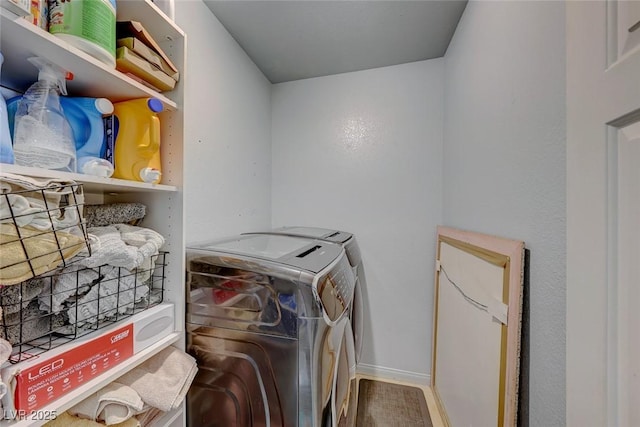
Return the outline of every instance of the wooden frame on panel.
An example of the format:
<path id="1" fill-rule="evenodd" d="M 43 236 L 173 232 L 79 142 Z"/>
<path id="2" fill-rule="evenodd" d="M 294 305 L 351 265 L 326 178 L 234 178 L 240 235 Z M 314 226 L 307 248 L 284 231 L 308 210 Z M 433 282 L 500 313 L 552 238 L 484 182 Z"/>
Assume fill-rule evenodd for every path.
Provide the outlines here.
<path id="1" fill-rule="evenodd" d="M 431 387 L 443 421 L 447 426 L 474 425 L 512 427 L 516 426 L 523 277 L 524 273 L 524 242 L 445 227 L 438 227 L 434 306 L 434 322 L 432 354 Z"/>

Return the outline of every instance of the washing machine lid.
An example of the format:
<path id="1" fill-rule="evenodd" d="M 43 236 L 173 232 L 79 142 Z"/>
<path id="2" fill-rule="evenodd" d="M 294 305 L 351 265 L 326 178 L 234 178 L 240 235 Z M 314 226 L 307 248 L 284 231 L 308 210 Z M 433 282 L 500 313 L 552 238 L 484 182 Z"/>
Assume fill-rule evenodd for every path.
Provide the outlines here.
<path id="1" fill-rule="evenodd" d="M 313 227 L 291 226 L 276 228 L 272 230 L 272 232 L 282 234 L 293 236 L 308 237 L 342 244 L 352 238 L 352 233 L 336 230 Z"/>
<path id="2" fill-rule="evenodd" d="M 282 235 L 258 234 L 248 234 L 234 237 L 230 239 L 191 245 L 190 248 L 207 251 L 213 251 L 267 260 L 317 273 L 325 268 L 341 255 L 343 250 L 341 246 L 329 242 Z"/>

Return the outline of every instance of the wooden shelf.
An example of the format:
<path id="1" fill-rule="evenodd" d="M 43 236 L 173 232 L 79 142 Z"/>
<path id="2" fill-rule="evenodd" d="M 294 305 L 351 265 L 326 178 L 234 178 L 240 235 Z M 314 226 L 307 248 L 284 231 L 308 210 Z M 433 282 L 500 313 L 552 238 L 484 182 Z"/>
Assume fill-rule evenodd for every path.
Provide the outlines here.
<path id="1" fill-rule="evenodd" d="M 0 48 L 5 59 L 2 69 L 2 85 L 19 92 L 24 92 L 33 82 L 37 81 L 38 74 L 37 69 L 26 59 L 33 56 L 43 57 L 65 68 L 74 74 L 74 79 L 67 82 L 68 96 L 105 97 L 115 102 L 144 97 L 155 97 L 161 100 L 168 111 L 178 110 L 178 104 L 165 95 L 157 92 L 139 83 L 71 45 L 65 41 L 49 33 L 6 10 L 0 8 Z M 139 3 L 138 0 L 124 3 Z"/>
<path id="2" fill-rule="evenodd" d="M 154 38 L 159 43 L 168 40 L 182 40 L 186 34 L 161 10 L 149 0 L 139 0 L 137 1 L 120 1 L 117 5 L 117 20 L 120 21 L 130 20 L 144 23 L 145 28 Z"/>
<path id="3" fill-rule="evenodd" d="M 49 413 L 53 412 L 60 414 L 83 400 L 88 396 L 115 380 L 124 374 L 142 363 L 165 348 L 178 341 L 181 335 L 179 332 L 174 332 L 142 351 L 85 384 L 75 389 L 68 394 L 56 400 L 49 405 L 39 409 L 38 411 L 44 413 Z M 26 418 L 19 420 L 0 420 L 0 427 L 24 427 L 28 426 L 35 427 L 45 424 L 48 420 L 38 420 Z M 72 346 L 73 342 L 67 345 Z"/>
<path id="4" fill-rule="evenodd" d="M 165 269 L 168 285 L 165 291 L 165 300 L 175 304 L 175 332 L 68 394 L 41 409 L 60 414 L 171 344 L 183 349 L 184 306 L 184 201 L 181 192 L 183 177 L 184 122 L 183 118 L 184 76 L 186 57 L 186 34 L 150 0 L 119 0 L 116 8 L 118 21 L 140 21 L 180 71 L 180 80 L 173 91 L 158 93 L 22 18 L 0 7 L 0 49 L 4 57 L 0 85 L 21 93 L 37 80 L 37 69 L 28 62 L 29 57 L 38 56 L 58 64 L 74 74 L 74 79 L 67 82 L 68 96 L 104 97 L 116 102 L 138 98 L 155 97 L 163 102 L 166 110 L 160 114 L 162 131 L 161 153 L 163 164 L 163 180 L 166 184 L 153 184 L 6 164 L 0 164 L 0 172 L 34 177 L 70 180 L 83 184 L 86 204 L 90 198 L 92 203 L 141 202 L 148 207 L 143 225 L 160 233 L 165 237 L 165 250 L 171 251 L 174 259 Z M 184 406 L 161 419 L 161 426 L 183 426 Z M 40 426 L 47 421 L 32 419 L 18 420 L 0 420 L 0 427 L 27 426 Z M 64 345 L 73 346 L 72 342 Z"/>
<path id="5" fill-rule="evenodd" d="M 145 192 L 175 192 L 179 189 L 174 186 L 158 184 L 151 184 L 140 182 L 111 178 L 105 178 L 89 175 L 65 172 L 7 164 L 0 164 L 0 172 L 24 175 L 39 178 L 48 178 L 70 180 L 83 184 L 85 191 L 90 192 L 112 192 L 116 193 Z"/>

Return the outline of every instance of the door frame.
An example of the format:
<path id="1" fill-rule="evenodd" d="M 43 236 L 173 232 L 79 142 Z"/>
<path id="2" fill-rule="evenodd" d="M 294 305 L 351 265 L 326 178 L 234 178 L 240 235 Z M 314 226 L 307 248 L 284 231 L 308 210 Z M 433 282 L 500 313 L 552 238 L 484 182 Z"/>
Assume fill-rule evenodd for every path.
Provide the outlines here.
<path id="1" fill-rule="evenodd" d="M 618 365 L 619 355 L 618 281 L 617 164 L 618 129 L 640 119 L 640 46 L 622 56 L 618 57 L 617 6 L 616 0 L 598 1 L 566 1 L 567 97 L 567 224 L 566 403 L 567 426 L 619 426 L 621 410 L 618 397 L 620 369 Z M 630 77 L 635 70 L 635 81 Z"/>

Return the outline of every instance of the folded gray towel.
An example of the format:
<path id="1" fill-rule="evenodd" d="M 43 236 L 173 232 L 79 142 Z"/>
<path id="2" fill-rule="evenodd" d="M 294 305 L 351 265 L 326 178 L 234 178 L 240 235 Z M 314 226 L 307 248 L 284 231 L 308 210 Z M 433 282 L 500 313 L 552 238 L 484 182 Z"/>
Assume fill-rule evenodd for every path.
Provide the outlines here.
<path id="1" fill-rule="evenodd" d="M 44 288 L 46 280 L 47 281 L 51 279 L 46 277 L 38 277 L 30 279 L 17 285 L 7 286 L 0 287 L 0 306 L 5 314 L 11 314 L 19 312 L 21 308 L 26 308 L 31 300 L 39 296 Z"/>
<path id="2" fill-rule="evenodd" d="M 103 205 L 84 205 L 84 216 L 87 227 L 96 227 L 124 223 L 138 224 L 144 217 L 146 213 L 146 205 L 139 203 L 115 203 Z"/>
<path id="3" fill-rule="evenodd" d="M 4 314 L 2 319 L 0 319 L 0 338 L 7 340 L 13 345 L 30 341 L 47 335 L 63 326 L 65 322 L 63 314 L 58 315 L 45 313 L 39 310 L 38 305 L 38 300 L 34 299 L 22 310 L 12 314 Z"/>

